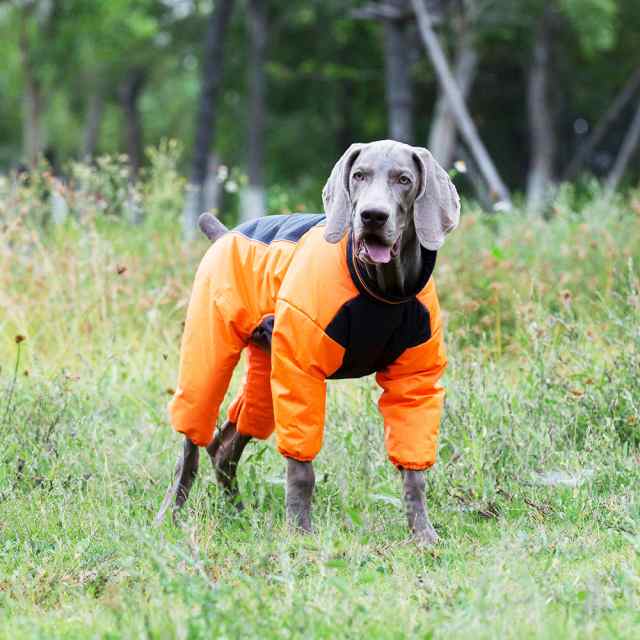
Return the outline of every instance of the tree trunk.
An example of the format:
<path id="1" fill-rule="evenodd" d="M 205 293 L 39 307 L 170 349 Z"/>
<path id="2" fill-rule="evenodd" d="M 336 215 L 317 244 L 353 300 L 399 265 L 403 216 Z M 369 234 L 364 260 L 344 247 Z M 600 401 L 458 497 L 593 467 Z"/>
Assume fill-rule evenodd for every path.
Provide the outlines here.
<path id="1" fill-rule="evenodd" d="M 354 90 L 354 81 L 350 78 L 341 78 L 337 80 L 336 94 L 337 127 L 335 136 L 336 138 L 336 146 L 340 153 L 347 149 L 354 139 L 353 128 L 353 111 L 352 98 Z"/>
<path id="2" fill-rule="evenodd" d="M 492 199 L 500 202 L 506 207 L 510 206 L 510 196 L 478 134 L 477 130 L 468 112 L 463 98 L 452 74 L 450 68 L 436 34 L 433 30 L 429 13 L 423 0 L 411 0 L 416 15 L 421 36 L 426 50 L 434 66 L 441 87 L 447 98 L 457 126 L 474 157 L 482 173 L 490 188 Z"/>
<path id="3" fill-rule="evenodd" d="M 83 158 L 89 160 L 95 155 L 100 128 L 101 123 L 104 110 L 104 97 L 101 89 L 96 87 L 89 95 L 85 126 L 83 140 Z"/>
<path id="4" fill-rule="evenodd" d="M 443 167 L 448 169 L 453 161 L 453 156 L 456 145 L 456 125 L 454 116 L 449 106 L 444 92 L 440 92 L 435 108 L 434 117 L 429 136 L 428 147 L 434 157 Z M 473 42 L 472 32 L 469 28 L 465 19 L 460 19 L 455 35 L 458 44 L 454 71 L 454 77 L 464 101 L 466 102 L 475 76 L 478 58 Z"/>
<path id="5" fill-rule="evenodd" d="M 132 68 L 128 72 L 120 87 L 120 97 L 121 105 L 125 115 L 125 123 L 126 145 L 131 171 L 132 178 L 136 178 L 142 165 L 143 155 L 143 133 L 138 101 L 146 78 L 144 70 L 140 68 Z"/>
<path id="6" fill-rule="evenodd" d="M 43 99 L 41 89 L 39 83 L 26 80 L 23 101 L 23 106 L 24 112 L 23 125 L 24 154 L 26 163 L 31 167 L 35 166 L 44 149 L 44 129 L 42 119 L 43 112 L 42 105 Z"/>
<path id="7" fill-rule="evenodd" d="M 606 180 L 605 186 L 606 192 L 610 194 L 615 191 L 623 177 L 628 164 L 640 140 L 640 101 L 631 124 L 623 142 L 613 167 Z"/>
<path id="8" fill-rule="evenodd" d="M 204 44 L 204 54 L 202 66 L 201 87 L 196 124 L 194 156 L 190 180 L 187 189 L 183 217 L 183 232 L 186 240 L 191 240 L 196 236 L 197 220 L 204 207 L 204 185 L 206 180 L 209 152 L 215 133 L 219 92 L 223 76 L 224 40 L 235 0 L 217 0 L 210 16 Z"/>
<path id="9" fill-rule="evenodd" d="M 548 6 L 540 17 L 536 30 L 528 81 L 527 106 L 530 136 L 531 157 L 527 183 L 527 210 L 534 212 L 538 212 L 548 199 L 552 187 L 555 140 L 553 129 L 553 121 L 548 96 L 550 49 L 550 10 Z"/>
<path id="10" fill-rule="evenodd" d="M 626 84 L 605 112 L 596 125 L 589 136 L 583 142 L 568 165 L 563 175 L 563 180 L 571 180 L 576 177 L 597 146 L 601 141 L 613 123 L 640 86 L 640 67 L 632 75 Z"/>
<path id="11" fill-rule="evenodd" d="M 406 21 L 387 19 L 383 21 L 384 36 L 385 90 L 388 118 L 388 129 L 390 138 L 396 140 L 407 143 L 413 143 L 413 91 L 411 75 L 410 52 L 407 44 Z"/>
<path id="12" fill-rule="evenodd" d="M 249 46 L 248 93 L 249 104 L 248 113 L 249 117 L 248 128 L 248 184 L 241 197 L 241 220 L 247 220 L 262 216 L 266 214 L 266 201 L 264 183 L 264 146 L 266 107 L 265 103 L 266 89 L 265 64 L 268 30 L 266 7 L 266 0 L 249 0 L 247 7 L 248 28 L 250 39 Z"/>
<path id="13" fill-rule="evenodd" d="M 23 151 L 24 159 L 28 166 L 33 167 L 37 164 L 39 156 L 43 153 L 45 142 L 43 119 L 43 90 L 32 63 L 27 31 L 27 18 L 24 14 L 21 20 L 19 41 L 22 70 L 24 78 L 23 115 L 22 125 L 23 131 Z"/>

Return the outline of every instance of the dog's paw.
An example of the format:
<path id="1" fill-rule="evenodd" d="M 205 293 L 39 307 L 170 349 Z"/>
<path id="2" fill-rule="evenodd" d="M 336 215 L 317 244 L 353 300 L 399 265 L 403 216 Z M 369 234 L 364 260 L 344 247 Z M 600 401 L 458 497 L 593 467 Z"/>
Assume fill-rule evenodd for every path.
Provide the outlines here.
<path id="1" fill-rule="evenodd" d="M 435 546 L 439 542 L 440 538 L 434 528 L 430 526 L 425 527 L 425 528 L 418 531 L 414 531 L 413 536 L 416 543 L 419 547 L 423 548 L 427 548 Z"/>

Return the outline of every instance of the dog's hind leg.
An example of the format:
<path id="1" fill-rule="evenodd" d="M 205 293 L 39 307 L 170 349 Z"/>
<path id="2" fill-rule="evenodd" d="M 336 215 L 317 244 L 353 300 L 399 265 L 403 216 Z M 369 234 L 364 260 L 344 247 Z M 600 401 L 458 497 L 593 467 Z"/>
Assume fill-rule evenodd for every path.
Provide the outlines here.
<path id="1" fill-rule="evenodd" d="M 160 524 L 170 506 L 174 503 L 172 509 L 174 520 L 178 512 L 186 501 L 198 471 L 199 459 L 199 448 L 186 437 L 183 448 L 177 463 L 173 482 L 166 494 L 156 518 L 156 523 Z M 216 218 L 208 213 L 203 213 L 198 220 L 198 226 L 213 244 L 229 230 Z"/>
<path id="2" fill-rule="evenodd" d="M 243 505 L 240 499 L 237 480 L 237 465 L 247 444 L 251 440 L 251 436 L 241 434 L 237 432 L 235 424 L 228 419 L 216 433 L 212 442 L 207 448 L 207 452 L 210 456 L 218 484 L 224 492 L 227 498 L 233 502 L 239 511 L 243 509 Z"/>
<path id="3" fill-rule="evenodd" d="M 240 500 L 236 474 L 239 461 L 247 444 L 252 438 L 267 439 L 274 430 L 273 408 L 270 384 L 270 347 L 273 318 L 267 316 L 253 332 L 247 350 L 248 369 L 243 388 L 229 408 L 227 420 L 216 433 L 207 450 L 213 465 L 218 485 L 239 510 L 243 508 Z"/>
<path id="4" fill-rule="evenodd" d="M 172 510 L 174 522 L 178 512 L 187 500 L 190 491 L 197 473 L 199 462 L 199 448 L 187 438 L 185 438 L 183 449 L 177 463 L 174 477 L 174 481 L 167 491 L 160 509 L 156 517 L 156 525 L 161 523 L 168 509 L 175 500 Z"/>

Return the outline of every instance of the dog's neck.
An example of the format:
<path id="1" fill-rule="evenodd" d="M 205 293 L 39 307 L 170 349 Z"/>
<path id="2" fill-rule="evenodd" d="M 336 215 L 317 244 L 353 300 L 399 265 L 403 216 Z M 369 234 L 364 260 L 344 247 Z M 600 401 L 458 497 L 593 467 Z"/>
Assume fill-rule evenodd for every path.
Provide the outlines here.
<path id="1" fill-rule="evenodd" d="M 416 233 L 415 227 L 412 222 L 402 233 L 400 247 L 397 255 L 389 262 L 385 264 L 371 264 L 358 260 L 362 275 L 366 278 L 368 286 L 383 297 L 387 296 L 402 297 L 414 294 L 419 286 L 423 270 L 423 264 L 422 249 Z"/>

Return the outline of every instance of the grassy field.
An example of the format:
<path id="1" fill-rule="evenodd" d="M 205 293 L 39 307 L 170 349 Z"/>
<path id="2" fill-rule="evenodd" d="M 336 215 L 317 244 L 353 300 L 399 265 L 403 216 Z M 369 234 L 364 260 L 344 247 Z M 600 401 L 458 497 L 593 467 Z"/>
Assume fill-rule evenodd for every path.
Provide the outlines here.
<path id="1" fill-rule="evenodd" d="M 316 463 L 315 536 L 302 538 L 284 527 L 284 464 L 270 442 L 250 445 L 239 476 L 247 510 L 239 516 L 224 504 L 206 459 L 180 525 L 152 526 L 181 442 L 167 424 L 165 406 L 176 377 L 179 340 L 193 272 L 207 244 L 181 245 L 172 197 L 164 181 L 150 182 L 140 197 L 147 221 L 134 227 L 105 211 L 98 199 L 77 193 L 71 205 L 75 216 L 62 227 L 40 226 L 43 206 L 35 183 L 17 192 L 0 184 L 0 638 L 297 638 L 640 638 L 640 202 L 637 197 L 607 202 L 596 193 L 578 205 L 571 191 L 560 195 L 547 222 L 517 213 L 490 217 L 467 205 L 462 224 L 440 255 L 436 276 L 446 317 L 450 366 L 445 380 L 448 392 L 438 465 L 428 474 L 428 506 L 442 541 L 434 550 L 420 550 L 408 539 L 397 472 L 385 459 L 373 379 L 330 384 L 325 446 Z"/>

